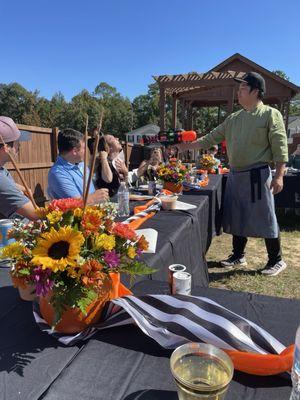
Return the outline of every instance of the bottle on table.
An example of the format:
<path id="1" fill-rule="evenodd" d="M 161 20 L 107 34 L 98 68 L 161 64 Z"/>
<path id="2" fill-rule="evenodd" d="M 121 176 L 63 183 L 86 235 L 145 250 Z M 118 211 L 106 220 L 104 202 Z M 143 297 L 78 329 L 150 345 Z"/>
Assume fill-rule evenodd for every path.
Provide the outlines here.
<path id="1" fill-rule="evenodd" d="M 292 392 L 290 398 L 290 400 L 300 400 L 300 325 L 297 330 L 295 341 L 295 346 L 294 359 L 291 377 L 292 377 L 292 381 L 293 387 Z"/>
<path id="2" fill-rule="evenodd" d="M 118 216 L 121 217 L 128 217 L 130 213 L 129 204 L 129 189 L 126 181 L 122 181 L 119 188 L 117 195 L 118 201 Z"/>

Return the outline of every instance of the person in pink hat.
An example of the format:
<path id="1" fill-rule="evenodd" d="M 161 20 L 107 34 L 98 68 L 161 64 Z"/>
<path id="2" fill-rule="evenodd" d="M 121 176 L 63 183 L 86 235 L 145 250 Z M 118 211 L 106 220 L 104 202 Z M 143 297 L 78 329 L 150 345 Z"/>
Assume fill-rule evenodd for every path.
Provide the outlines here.
<path id="1" fill-rule="evenodd" d="M 5 144 L 5 145 L 0 141 L 0 212 L 5 218 L 9 218 L 13 216 L 13 214 L 18 214 L 31 220 L 37 220 L 38 217 L 32 204 L 22 191 L 24 188 L 16 183 L 9 172 L 4 166 L 8 162 L 10 161 L 9 154 L 16 155 L 19 148 L 19 142 L 28 140 L 27 132 L 20 132 L 13 120 L 11 118 L 4 116 L 0 116 L 0 134 Z"/>

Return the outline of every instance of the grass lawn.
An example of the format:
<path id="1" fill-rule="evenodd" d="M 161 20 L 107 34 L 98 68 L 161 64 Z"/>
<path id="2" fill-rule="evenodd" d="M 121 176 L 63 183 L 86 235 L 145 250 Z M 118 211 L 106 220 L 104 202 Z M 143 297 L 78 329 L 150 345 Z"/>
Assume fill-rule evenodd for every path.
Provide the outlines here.
<path id="1" fill-rule="evenodd" d="M 246 291 L 275 296 L 294 298 L 300 298 L 300 216 L 290 215 L 286 215 L 280 210 L 277 214 L 281 232 L 281 238 L 284 261 L 288 264 L 286 270 L 274 277 L 266 277 L 257 272 L 263 268 L 267 261 L 267 255 L 263 239 L 258 239 L 250 238 L 247 243 L 246 254 L 248 265 L 247 267 L 238 267 L 233 269 L 219 268 L 219 261 L 225 258 L 230 254 L 232 249 L 231 242 L 231 236 L 226 234 L 214 238 L 210 248 L 207 254 L 207 258 L 209 270 L 210 287 L 213 287 L 238 291 Z"/>

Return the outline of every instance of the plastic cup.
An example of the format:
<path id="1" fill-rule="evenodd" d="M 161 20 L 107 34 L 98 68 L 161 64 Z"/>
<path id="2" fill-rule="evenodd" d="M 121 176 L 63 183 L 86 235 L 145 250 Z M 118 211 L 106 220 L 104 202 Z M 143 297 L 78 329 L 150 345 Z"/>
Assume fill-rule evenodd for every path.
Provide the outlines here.
<path id="1" fill-rule="evenodd" d="M 0 247 L 3 247 L 15 241 L 14 239 L 8 239 L 8 232 L 13 226 L 13 221 L 9 219 L 0 219 Z"/>
<path id="2" fill-rule="evenodd" d="M 210 400 L 224 400 L 228 387 L 233 375 L 234 369 L 233 364 L 230 358 L 225 352 L 210 344 L 192 343 L 188 343 L 179 347 L 172 353 L 170 361 L 171 371 L 177 386 L 179 400 L 197 400 L 201 399 Z"/>

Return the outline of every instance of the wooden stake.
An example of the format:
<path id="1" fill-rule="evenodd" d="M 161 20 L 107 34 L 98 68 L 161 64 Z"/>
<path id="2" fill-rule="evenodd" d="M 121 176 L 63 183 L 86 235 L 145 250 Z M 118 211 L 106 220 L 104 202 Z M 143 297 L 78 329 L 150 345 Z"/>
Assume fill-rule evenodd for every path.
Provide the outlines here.
<path id="1" fill-rule="evenodd" d="M 12 163 L 21 181 L 27 192 L 29 198 L 32 203 L 33 207 L 36 209 L 38 208 L 37 204 L 36 204 L 30 189 L 22 175 L 13 157 L 10 153 L 10 152 L 9 148 L 7 153 L 9 156 L 10 160 Z M 2 135 L 0 133 L 0 139 L 2 143 L 4 146 L 5 147 L 7 146 L 3 139 Z"/>
<path id="2" fill-rule="evenodd" d="M 84 137 L 84 143 L 85 147 L 84 152 L 84 166 L 83 185 L 83 197 L 85 194 L 87 179 L 87 165 L 88 161 L 87 152 L 88 134 L 88 121 L 89 119 L 87 114 L 86 117 L 86 121 Z"/>
<path id="3" fill-rule="evenodd" d="M 93 151 L 92 160 L 86 187 L 83 198 L 84 203 L 84 207 L 83 211 L 84 213 L 87 203 L 88 196 L 89 194 L 89 190 L 92 178 L 94 173 L 94 169 L 96 160 L 96 156 L 98 156 L 98 148 L 100 137 L 100 132 L 102 128 L 103 119 L 104 113 L 104 109 L 102 109 L 102 111 L 100 115 L 99 124 L 98 126 L 99 130 L 94 143 Z"/>
<path id="4" fill-rule="evenodd" d="M 94 173 L 94 169 L 97 155 L 98 155 L 98 152 L 97 152 L 100 136 L 101 135 L 97 134 L 96 139 L 94 143 L 94 147 L 93 151 L 91 167 L 89 173 L 86 190 L 84 196 L 84 212 L 86 207 L 89 191 L 90 186 L 92 178 Z"/>

